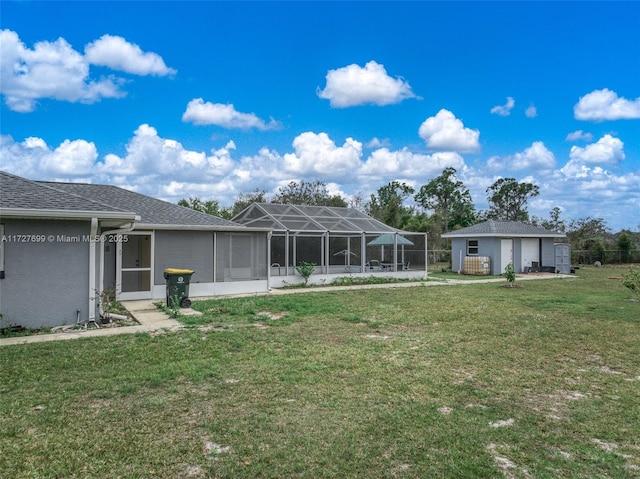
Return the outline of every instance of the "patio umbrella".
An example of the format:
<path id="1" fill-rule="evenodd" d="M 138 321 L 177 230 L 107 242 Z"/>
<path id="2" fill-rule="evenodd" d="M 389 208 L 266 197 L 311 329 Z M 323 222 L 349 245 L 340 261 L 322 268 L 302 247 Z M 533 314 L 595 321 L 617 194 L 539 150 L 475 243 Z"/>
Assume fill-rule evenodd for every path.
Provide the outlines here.
<path id="1" fill-rule="evenodd" d="M 380 235 L 373 240 L 367 243 L 367 244 L 371 246 L 376 245 L 394 245 L 395 243 L 394 238 L 396 235 L 390 233 L 386 233 Z M 397 235 L 397 244 L 400 245 L 414 245 L 414 243 L 400 235 Z"/>
<path id="2" fill-rule="evenodd" d="M 380 235 L 371 241 L 367 243 L 370 246 L 381 245 L 381 261 L 385 260 L 384 259 L 384 245 L 392 245 L 396 244 L 396 238 L 397 240 L 397 245 L 402 245 L 402 261 L 404 265 L 404 246 L 407 245 L 411 246 L 415 244 L 402 236 L 389 233 L 385 233 Z"/>

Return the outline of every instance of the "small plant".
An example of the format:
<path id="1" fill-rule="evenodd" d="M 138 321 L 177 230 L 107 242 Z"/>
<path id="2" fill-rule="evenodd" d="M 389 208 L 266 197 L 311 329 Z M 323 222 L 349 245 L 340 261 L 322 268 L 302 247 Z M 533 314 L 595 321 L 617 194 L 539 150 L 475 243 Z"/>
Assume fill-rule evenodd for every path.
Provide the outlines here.
<path id="1" fill-rule="evenodd" d="M 180 301 L 177 294 L 174 294 L 169 297 L 169 304 L 167 305 L 168 311 L 170 318 L 174 319 L 180 316 Z"/>
<path id="2" fill-rule="evenodd" d="M 516 279 L 516 276 L 514 267 L 512 263 L 509 263 L 505 268 L 505 272 L 504 274 L 509 284 L 509 287 L 513 287 Z"/>
<path id="3" fill-rule="evenodd" d="M 295 268 L 298 273 L 303 277 L 305 287 L 307 286 L 309 279 L 311 275 L 314 271 L 316 264 L 307 262 L 300 262 Z"/>
<path id="4" fill-rule="evenodd" d="M 628 272 L 622 275 L 622 284 L 627 288 L 633 293 L 638 296 L 640 296 L 640 269 L 633 266 L 631 266 Z"/>

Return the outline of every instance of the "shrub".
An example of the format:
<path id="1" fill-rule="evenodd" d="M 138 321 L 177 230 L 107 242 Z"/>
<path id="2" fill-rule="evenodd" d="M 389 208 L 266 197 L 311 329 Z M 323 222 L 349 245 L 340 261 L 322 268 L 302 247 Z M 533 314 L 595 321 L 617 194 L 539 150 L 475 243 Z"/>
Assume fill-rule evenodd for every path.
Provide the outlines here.
<path id="1" fill-rule="evenodd" d="M 307 286 L 309 278 L 314 271 L 316 264 L 307 262 L 300 262 L 296 267 L 297 272 L 303 277 L 304 281 L 304 286 Z"/>
<path id="2" fill-rule="evenodd" d="M 636 295 L 640 296 L 640 269 L 633 266 L 631 266 L 628 272 L 622 275 L 622 283 L 625 287 L 629 289 Z"/>

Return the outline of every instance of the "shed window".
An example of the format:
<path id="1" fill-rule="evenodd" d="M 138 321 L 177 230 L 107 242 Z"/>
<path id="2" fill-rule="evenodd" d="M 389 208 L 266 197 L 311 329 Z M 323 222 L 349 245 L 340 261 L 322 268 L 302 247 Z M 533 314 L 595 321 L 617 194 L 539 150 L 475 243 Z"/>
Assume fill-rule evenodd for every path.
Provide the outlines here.
<path id="1" fill-rule="evenodd" d="M 478 241 L 479 240 L 467 240 L 467 254 L 468 256 L 477 255 L 479 254 Z"/>

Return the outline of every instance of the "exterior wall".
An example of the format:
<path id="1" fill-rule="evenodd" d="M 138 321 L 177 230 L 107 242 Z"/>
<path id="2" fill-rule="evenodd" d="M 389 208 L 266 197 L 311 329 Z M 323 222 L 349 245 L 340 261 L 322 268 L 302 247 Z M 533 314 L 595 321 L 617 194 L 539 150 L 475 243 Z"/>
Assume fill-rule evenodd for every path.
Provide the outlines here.
<path id="1" fill-rule="evenodd" d="M 478 252 L 477 256 L 485 256 L 491 258 L 491 275 L 501 274 L 497 272 L 500 268 L 501 246 L 499 238 L 485 238 L 487 237 L 475 238 L 471 237 L 469 238 L 452 238 L 452 272 L 464 271 L 464 259 L 467 255 L 467 240 L 478 240 Z"/>
<path id="2" fill-rule="evenodd" d="M 491 275 L 499 275 L 505 272 L 501 270 L 501 237 L 485 237 L 477 238 L 470 237 L 468 238 L 452 238 L 452 271 L 464 271 L 464 260 L 467 250 L 467 239 L 478 239 L 478 256 L 487 256 L 491 258 Z M 540 266 L 545 267 L 554 267 L 555 261 L 554 238 L 540 238 Z M 522 238 L 510 238 L 513 242 L 513 259 L 514 267 L 516 272 L 522 272 L 525 266 L 522 256 L 523 252 Z"/>
<path id="3" fill-rule="evenodd" d="M 76 311 L 80 311 L 80 320 L 88 320 L 89 296 L 89 242 L 82 235 L 90 235 L 90 221 L 25 220 L 3 219 L 5 236 L 12 238 L 16 235 L 44 235 L 44 242 L 36 242 L 4 241 L 5 278 L 0 280 L 0 310 L 2 327 L 15 324 L 34 329 L 76 323 Z"/>
<path id="4" fill-rule="evenodd" d="M 464 266 L 464 258 L 466 255 L 466 240 L 461 238 L 451 238 L 451 249 L 452 271 L 457 272 L 462 270 Z"/>

